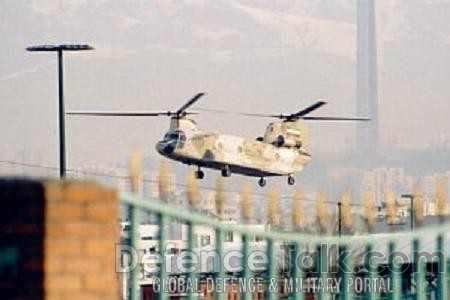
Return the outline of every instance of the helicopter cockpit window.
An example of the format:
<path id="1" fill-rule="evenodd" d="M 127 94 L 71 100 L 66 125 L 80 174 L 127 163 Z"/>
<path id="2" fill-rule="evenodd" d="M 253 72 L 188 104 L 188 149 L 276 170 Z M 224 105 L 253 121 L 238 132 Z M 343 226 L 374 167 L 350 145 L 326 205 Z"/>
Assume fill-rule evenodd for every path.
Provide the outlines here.
<path id="1" fill-rule="evenodd" d="M 179 148 L 183 147 L 186 140 L 186 136 L 183 131 L 178 130 L 176 131 L 168 132 L 164 137 L 164 141 L 175 141 L 177 142 L 177 146 L 175 147 Z"/>

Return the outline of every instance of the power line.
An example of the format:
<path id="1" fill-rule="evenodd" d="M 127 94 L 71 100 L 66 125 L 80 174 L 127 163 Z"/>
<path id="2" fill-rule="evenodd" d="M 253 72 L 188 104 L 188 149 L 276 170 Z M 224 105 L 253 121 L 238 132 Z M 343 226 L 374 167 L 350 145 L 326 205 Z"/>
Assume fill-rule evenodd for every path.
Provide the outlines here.
<path id="1" fill-rule="evenodd" d="M 106 177 L 122 179 L 128 179 L 131 177 L 127 176 L 113 175 L 111 174 L 103 173 L 88 171 L 73 169 L 67 169 L 68 172 L 77 174 L 78 173 L 89 175 L 102 177 Z M 44 169 L 53 170 L 59 170 L 59 168 L 57 167 L 29 163 L 10 161 L 0 160 L 0 163 L 14 165 L 23 166 L 27 167 Z"/>
<path id="2" fill-rule="evenodd" d="M 101 177 L 130 180 L 130 175 L 119 175 L 104 173 L 89 171 L 74 169 L 66 169 L 67 173 L 80 174 L 88 175 L 92 176 Z M 4 160 L 0 160 L 0 164 L 4 164 L 43 169 L 52 170 L 56 171 L 60 169 L 57 167 L 45 165 L 14 161 Z M 198 188 L 202 190 L 215 191 L 215 188 L 211 187 L 203 186 L 198 186 Z M 222 190 L 227 193 L 240 194 L 241 191 L 229 189 Z M 186 189 L 189 186 L 186 184 L 179 183 L 175 183 L 172 185 Z M 149 183 L 158 183 L 158 180 L 150 179 L 142 179 L 142 182 Z M 251 193 L 254 195 L 260 197 L 265 197 L 268 195 L 261 193 Z M 308 202 L 316 202 L 316 200 L 308 198 L 302 198 L 303 201 Z M 330 201 L 325 201 L 325 203 L 336 205 L 338 205 L 338 202 Z M 285 195 L 280 197 L 281 199 L 292 198 L 292 196 Z M 350 203 L 350 206 L 354 206 L 361 207 L 361 204 L 354 203 Z"/>

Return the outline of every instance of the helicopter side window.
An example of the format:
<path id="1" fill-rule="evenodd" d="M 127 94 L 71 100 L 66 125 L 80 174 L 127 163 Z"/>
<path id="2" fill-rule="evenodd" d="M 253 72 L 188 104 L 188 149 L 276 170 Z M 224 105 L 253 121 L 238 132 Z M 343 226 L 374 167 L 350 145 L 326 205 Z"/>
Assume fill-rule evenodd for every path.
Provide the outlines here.
<path id="1" fill-rule="evenodd" d="M 179 135 L 177 146 L 178 148 L 182 148 L 184 146 L 186 139 L 186 135 L 181 131 L 180 130 Z"/>

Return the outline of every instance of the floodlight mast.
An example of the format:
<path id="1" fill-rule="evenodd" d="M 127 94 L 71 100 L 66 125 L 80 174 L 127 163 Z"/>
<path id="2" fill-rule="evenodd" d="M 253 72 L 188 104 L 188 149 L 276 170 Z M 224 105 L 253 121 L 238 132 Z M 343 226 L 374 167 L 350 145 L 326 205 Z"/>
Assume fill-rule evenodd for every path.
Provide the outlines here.
<path id="1" fill-rule="evenodd" d="M 95 50 L 92 46 L 85 44 L 62 44 L 60 45 L 43 45 L 27 47 L 26 50 L 33 52 L 57 52 L 58 64 L 58 99 L 59 143 L 59 156 L 60 164 L 59 168 L 60 178 L 63 179 L 66 177 L 66 168 L 65 133 L 65 118 L 64 95 L 64 85 L 63 81 L 64 77 L 63 60 L 63 51 L 78 51 Z"/>

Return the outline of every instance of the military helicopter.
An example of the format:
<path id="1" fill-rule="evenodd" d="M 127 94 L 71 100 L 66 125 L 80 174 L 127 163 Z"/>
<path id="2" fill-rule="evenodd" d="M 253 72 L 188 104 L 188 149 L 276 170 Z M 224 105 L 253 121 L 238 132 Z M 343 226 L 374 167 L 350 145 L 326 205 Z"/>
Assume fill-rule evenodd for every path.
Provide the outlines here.
<path id="1" fill-rule="evenodd" d="M 166 116 L 170 118 L 170 129 L 156 145 L 156 150 L 162 155 L 168 158 L 185 164 L 198 166 L 195 172 L 196 179 L 203 179 L 205 175 L 202 168 L 208 168 L 220 170 L 223 177 L 230 177 L 233 173 L 248 176 L 259 177 L 258 183 L 262 187 L 266 185 L 266 177 L 277 176 L 287 176 L 287 181 L 290 186 L 295 184 L 294 174 L 300 172 L 311 159 L 311 154 L 308 152 L 305 121 L 313 120 L 322 121 L 366 121 L 370 119 L 364 118 L 318 117 L 306 116 L 327 103 L 320 101 L 295 113 L 273 115 L 267 114 L 243 113 L 209 109 L 198 109 L 204 111 L 219 113 L 236 113 L 247 116 L 275 118 L 281 121 L 268 123 L 264 136 L 251 139 L 230 135 L 214 133 L 200 130 L 194 120 L 188 116 L 198 114 L 198 112 L 187 110 L 206 93 L 198 93 L 176 111 L 144 112 L 134 112 L 76 111 L 67 112 L 70 115 L 152 117 Z"/>

